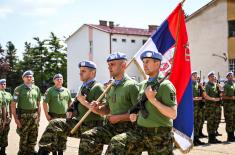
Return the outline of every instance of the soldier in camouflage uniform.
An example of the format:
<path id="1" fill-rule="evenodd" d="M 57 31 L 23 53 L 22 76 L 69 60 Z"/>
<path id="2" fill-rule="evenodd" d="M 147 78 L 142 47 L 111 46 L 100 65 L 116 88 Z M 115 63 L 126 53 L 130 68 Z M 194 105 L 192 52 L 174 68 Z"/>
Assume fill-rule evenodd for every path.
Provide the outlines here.
<path id="1" fill-rule="evenodd" d="M 6 102 L 3 95 L 2 91 L 0 91 L 0 135 L 2 135 L 4 131 L 6 122 Z M 4 155 L 5 153 L 5 149 L 3 153 L 4 154 L 0 153 L 2 154 L 0 155 Z M 2 150 L 2 145 L 1 148 Z"/>
<path id="2" fill-rule="evenodd" d="M 234 79 L 233 72 L 228 72 L 226 78 L 228 79 L 225 85 L 224 86 L 223 100 L 224 102 L 224 113 L 226 125 L 226 131 L 228 136 L 227 139 L 228 142 L 234 142 L 235 140 L 234 134 L 235 126 L 235 84 Z"/>
<path id="3" fill-rule="evenodd" d="M 201 145 L 205 144 L 205 143 L 200 141 L 199 139 L 200 133 L 200 125 L 201 125 L 203 121 L 203 117 L 202 102 L 203 96 L 205 96 L 205 91 L 202 86 L 202 85 L 197 82 L 197 73 L 198 72 L 194 71 L 192 73 L 192 83 L 193 91 L 194 109 L 194 146 Z"/>
<path id="4" fill-rule="evenodd" d="M 80 75 L 80 79 L 83 83 L 76 98 L 77 98 L 77 102 L 73 102 L 72 107 L 69 108 L 67 115 L 68 119 L 55 119 L 50 121 L 39 142 L 39 155 L 48 155 L 50 151 L 55 155 L 58 150 L 58 155 L 62 155 L 64 150 L 66 149 L 66 144 L 67 138 L 70 134 L 70 132 L 73 128 L 87 111 L 90 105 L 90 101 L 97 100 L 99 96 L 103 93 L 104 89 L 103 90 L 103 85 L 95 80 L 96 72 L 96 64 L 91 61 L 83 61 L 79 63 Z M 76 132 L 76 137 L 79 137 L 81 133 L 87 130 L 97 126 L 101 126 L 103 119 L 98 115 L 91 113 L 82 124 L 77 133 Z M 74 112 L 74 118 L 71 119 L 72 112 Z"/>
<path id="5" fill-rule="evenodd" d="M 128 111 L 128 109 L 136 103 L 138 93 L 138 89 L 137 82 L 133 80 L 125 74 L 126 62 L 127 56 L 122 53 L 118 52 L 116 53 L 110 54 L 107 60 L 108 66 L 109 71 L 111 76 L 115 79 L 115 81 L 110 90 L 106 96 L 106 101 L 105 105 L 101 106 L 94 106 L 98 104 L 95 100 L 93 103 L 93 108 L 91 108 L 93 112 L 104 116 L 105 118 L 104 126 L 100 127 L 96 127 L 83 133 L 82 133 L 80 142 L 79 153 L 81 155 L 99 155 L 102 153 L 103 145 L 108 144 L 109 145 L 107 149 L 107 155 L 112 149 L 113 144 L 119 139 L 119 135 L 126 134 L 124 133 L 134 129 L 136 126 L 130 122 Z"/>
<path id="6" fill-rule="evenodd" d="M 48 121 L 52 120 L 50 119 L 61 118 L 66 118 L 66 113 L 71 104 L 71 95 L 68 89 L 62 86 L 63 82 L 63 76 L 60 74 L 56 74 L 55 76 L 54 74 L 53 80 L 55 84 L 53 87 L 48 88 L 45 94 L 45 98 L 43 103 L 43 107 L 45 115 Z"/>
<path id="7" fill-rule="evenodd" d="M 35 146 L 37 141 L 38 131 L 40 116 L 41 109 L 40 105 L 41 95 L 40 91 L 38 87 L 32 83 L 33 72 L 30 70 L 23 72 L 22 78 L 24 82 L 25 83 L 15 88 L 13 96 L 13 101 L 11 104 L 11 111 L 13 115 L 15 122 L 17 126 L 17 132 L 20 137 L 20 139 L 18 155 L 29 155 L 38 154 L 35 150 Z M 16 104 L 17 106 L 17 111 L 16 108 Z"/>
<path id="8" fill-rule="evenodd" d="M 222 142 L 217 139 L 216 138 L 216 131 L 217 131 L 220 120 L 220 118 L 218 121 L 218 114 L 220 110 L 221 112 L 221 102 L 220 93 L 217 86 L 215 82 L 215 74 L 213 71 L 208 74 L 208 76 L 209 82 L 207 83 L 205 88 L 206 90 L 207 97 L 206 98 L 206 105 L 207 121 L 207 125 L 208 139 L 208 143 L 212 143 L 212 144 L 216 143 L 220 143 Z"/>
<path id="9" fill-rule="evenodd" d="M 149 79 L 144 81 L 140 83 L 139 93 L 139 97 L 143 97 L 144 92 L 148 99 L 145 103 L 146 110 L 148 111 L 148 115 L 145 116 L 141 110 L 136 114 L 131 112 L 130 119 L 133 123 L 137 121 L 137 129 L 120 135 L 114 143 L 110 147 L 110 149 L 107 154 L 114 155 L 122 155 L 127 154 L 140 155 L 144 151 L 148 151 L 148 154 L 155 154 L 168 155 L 173 154 L 173 134 L 172 130 L 173 122 L 177 115 L 176 94 L 175 88 L 172 83 L 168 80 L 164 80 L 163 74 L 159 73 L 159 69 L 161 64 L 162 56 L 161 54 L 153 51 L 144 51 L 140 56 L 143 62 L 145 73 L 149 75 Z"/>
<path id="10" fill-rule="evenodd" d="M 1 149 L 0 151 L 0 155 L 2 155 L 6 154 L 5 151 L 5 150 L 8 145 L 8 135 L 10 128 L 11 117 L 10 108 L 10 103 L 12 100 L 12 95 L 9 93 L 5 91 L 6 87 L 6 79 L 0 79 L 0 91 L 1 91 L 4 98 L 6 102 L 6 121 L 4 130 L 1 132 L 0 137 L 0 145 Z"/>

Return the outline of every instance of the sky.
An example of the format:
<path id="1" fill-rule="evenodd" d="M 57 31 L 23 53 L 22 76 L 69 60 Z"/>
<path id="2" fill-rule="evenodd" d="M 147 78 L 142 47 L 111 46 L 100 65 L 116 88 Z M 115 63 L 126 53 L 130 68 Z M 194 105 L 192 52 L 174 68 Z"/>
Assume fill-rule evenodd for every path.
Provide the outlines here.
<path id="1" fill-rule="evenodd" d="M 148 28 L 148 25 L 160 25 L 164 20 L 178 4 L 181 0 L 0 0 L 0 43 L 5 49 L 5 46 L 8 41 L 12 41 L 17 49 L 17 55 L 21 57 L 24 50 L 24 42 L 27 41 L 33 44 L 36 43 L 31 39 L 34 37 L 38 37 L 42 40 L 43 39 L 49 38 L 50 32 L 54 32 L 59 38 L 64 39 L 73 33 L 83 24 L 98 24 L 100 20 L 114 21 L 114 24 L 118 24 L 125 27 Z M 212 0 L 186 0 L 183 6 L 183 8 L 187 14 L 191 14 Z"/>

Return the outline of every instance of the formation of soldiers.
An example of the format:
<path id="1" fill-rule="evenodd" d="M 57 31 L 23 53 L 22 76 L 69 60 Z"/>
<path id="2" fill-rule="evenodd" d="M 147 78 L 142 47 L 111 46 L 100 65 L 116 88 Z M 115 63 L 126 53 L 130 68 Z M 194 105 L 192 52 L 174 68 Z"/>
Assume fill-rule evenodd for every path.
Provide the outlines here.
<path id="1" fill-rule="evenodd" d="M 235 128 L 235 91 L 234 72 L 228 72 L 226 76 L 227 80 L 223 87 L 219 84 L 216 79 L 215 72 L 212 71 L 208 73 L 208 82 L 204 85 L 198 81 L 198 76 L 196 71 L 193 71 L 192 74 L 194 109 L 194 146 L 206 144 L 199 139 L 207 137 L 202 132 L 203 125 L 205 120 L 207 120 L 207 124 L 208 142 L 212 144 L 220 143 L 222 142 L 215 137 L 222 136 L 218 132 L 219 125 L 221 120 L 222 106 L 226 125 L 225 129 L 227 134 L 227 142 L 235 142 L 235 138 L 234 134 Z"/>
<path id="2" fill-rule="evenodd" d="M 118 52 L 109 55 L 107 59 L 108 68 L 110 75 L 114 80 L 110 89 L 102 100 L 98 102 L 97 100 L 104 91 L 106 86 L 95 80 L 97 67 L 94 62 L 85 60 L 79 63 L 80 79 L 83 82 L 73 102 L 69 90 L 63 86 L 63 75 L 57 74 L 53 77 L 54 85 L 47 90 L 44 96 L 42 105 L 48 124 L 39 141 L 39 148 L 38 153 L 35 149 L 38 136 L 38 130 L 41 112 L 41 94 L 39 88 L 34 84 L 32 71 L 25 71 L 22 76 L 23 84 L 15 88 L 13 97 L 5 91 L 6 87 L 6 79 L 0 79 L 0 145 L 1 149 L 0 154 L 5 155 L 5 151 L 8 142 L 7 137 L 10 128 L 11 116 L 13 116 L 17 127 L 17 133 L 20 137 L 19 150 L 17 155 L 48 155 L 51 151 L 53 155 L 62 155 L 66 148 L 67 137 L 70 136 L 80 138 L 79 153 L 81 155 L 94 154 L 101 155 L 104 144 L 109 144 L 105 155 L 139 154 L 143 151 L 148 151 L 149 154 L 157 154 L 166 155 L 173 154 L 173 133 L 172 131 L 173 121 L 177 116 L 176 91 L 172 83 L 158 71 L 161 65 L 162 55 L 153 51 L 144 51 L 140 57 L 143 62 L 143 67 L 146 74 L 149 78 L 139 83 L 129 77 L 125 72 L 127 64 L 127 56 L 123 53 Z M 213 72 L 208 74 L 209 82 L 204 86 L 197 81 L 197 72 L 192 72 L 193 87 L 195 124 L 194 136 L 194 145 L 202 145 L 200 138 L 204 136 L 202 132 L 203 123 L 206 117 L 209 143 L 221 143 L 216 137 L 221 115 L 221 106 L 223 101 L 226 125 L 226 130 L 229 142 L 235 141 L 234 133 L 235 127 L 235 86 L 232 72 L 227 73 L 227 81 L 224 87 L 224 92 L 219 85 L 215 83 L 215 77 Z M 84 121 L 76 133 L 72 135 L 70 132 L 88 110 L 93 111 Z M 143 107 L 135 106 L 141 101 L 145 102 Z"/>

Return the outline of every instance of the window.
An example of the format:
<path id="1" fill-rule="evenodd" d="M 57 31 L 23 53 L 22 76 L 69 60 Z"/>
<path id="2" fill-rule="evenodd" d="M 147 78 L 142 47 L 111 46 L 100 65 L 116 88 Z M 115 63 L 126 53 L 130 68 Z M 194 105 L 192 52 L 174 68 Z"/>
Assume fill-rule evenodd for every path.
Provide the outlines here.
<path id="1" fill-rule="evenodd" d="M 116 38 L 112 38 L 113 43 L 114 42 L 117 42 L 117 39 Z"/>
<path id="2" fill-rule="evenodd" d="M 122 42 L 125 43 L 126 41 L 126 39 L 122 39 Z"/>
<path id="3" fill-rule="evenodd" d="M 143 42 L 142 40 L 143 46 L 147 40 L 143 40 Z"/>
<path id="4" fill-rule="evenodd" d="M 229 59 L 229 71 L 231 71 L 235 72 L 235 59 Z"/>
<path id="5" fill-rule="evenodd" d="M 131 43 L 135 43 L 135 40 L 133 39 L 132 38 Z"/>
<path id="6" fill-rule="evenodd" d="M 231 37 L 235 37 L 235 20 L 230 20 L 232 21 L 228 21 L 228 32 L 229 30 L 228 34 L 229 32 L 228 36 Z"/>

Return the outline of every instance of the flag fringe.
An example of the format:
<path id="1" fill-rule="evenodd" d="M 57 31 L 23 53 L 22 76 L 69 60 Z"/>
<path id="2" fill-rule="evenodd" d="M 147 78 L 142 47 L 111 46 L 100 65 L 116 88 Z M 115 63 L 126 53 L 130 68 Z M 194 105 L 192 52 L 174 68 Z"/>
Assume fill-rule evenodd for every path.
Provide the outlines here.
<path id="1" fill-rule="evenodd" d="M 191 151 L 193 147 L 193 143 L 192 139 L 185 135 L 185 134 L 174 128 L 173 127 L 173 132 L 176 133 L 187 140 L 188 140 L 191 145 L 185 150 L 182 148 L 176 140 L 174 140 L 174 142 L 177 148 L 179 148 L 180 151 L 185 154 L 190 152 L 190 149 Z"/>

